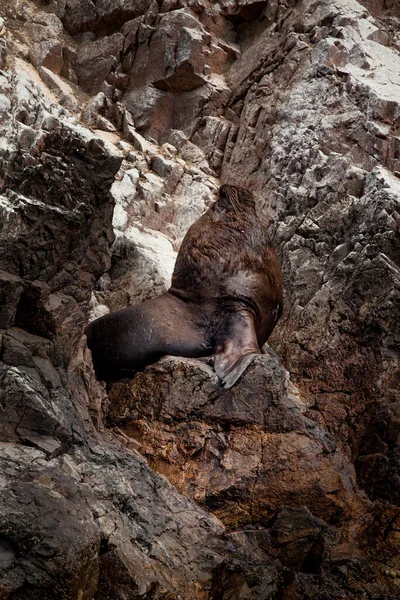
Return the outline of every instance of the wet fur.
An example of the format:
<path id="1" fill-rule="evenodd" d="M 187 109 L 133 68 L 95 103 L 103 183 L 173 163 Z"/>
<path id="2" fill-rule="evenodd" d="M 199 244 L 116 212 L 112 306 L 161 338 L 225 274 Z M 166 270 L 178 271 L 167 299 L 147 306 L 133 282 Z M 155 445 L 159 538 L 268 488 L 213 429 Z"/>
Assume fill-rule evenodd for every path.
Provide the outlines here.
<path id="1" fill-rule="evenodd" d="M 282 285 L 280 267 L 265 228 L 257 216 L 252 195 L 244 189 L 226 185 L 221 187 L 218 200 L 204 215 L 189 228 L 178 253 L 170 290 L 158 297 L 97 319 L 87 329 L 88 345 L 91 350 L 97 378 L 108 380 L 118 378 L 155 361 L 165 354 L 194 357 L 216 354 L 215 370 L 228 387 L 234 383 L 270 335 L 281 313 L 282 307 Z"/>

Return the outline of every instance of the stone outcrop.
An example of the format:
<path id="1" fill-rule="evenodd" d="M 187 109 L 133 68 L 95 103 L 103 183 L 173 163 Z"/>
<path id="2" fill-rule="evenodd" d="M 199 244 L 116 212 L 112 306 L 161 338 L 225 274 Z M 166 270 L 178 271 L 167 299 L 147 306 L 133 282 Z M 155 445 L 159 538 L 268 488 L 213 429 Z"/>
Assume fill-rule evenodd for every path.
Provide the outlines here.
<path id="1" fill-rule="evenodd" d="M 396 123 L 399 104 L 398 54 L 392 50 L 388 37 L 360 4 L 308 5 L 306 20 L 297 10 L 288 15 L 283 29 L 298 31 L 298 35 L 288 34 L 285 49 L 270 71 L 259 63 L 259 58 L 269 47 L 272 61 L 278 40 L 267 33 L 250 46 L 230 75 L 231 86 L 240 90 L 240 99 L 232 98 L 231 110 L 241 112 L 236 144 L 223 165 L 224 176 L 243 178 L 267 197 L 276 219 L 271 229 L 284 266 L 288 310 L 276 337 L 275 346 L 307 399 L 310 415 L 328 428 L 342 447 L 353 456 L 360 456 L 357 466 L 368 464 L 367 443 L 375 429 L 375 416 L 398 399 L 398 327 L 395 321 L 399 282 L 398 259 L 399 195 Z M 260 91 L 267 97 L 265 104 L 260 102 Z"/>
<path id="2" fill-rule="evenodd" d="M 326 431 L 305 416 L 306 407 L 276 357 L 271 353 L 257 359 L 247 370 L 240 385 L 228 390 L 220 388 L 209 366 L 195 361 L 168 358 L 136 375 L 133 379 L 114 384 L 110 392 L 109 422 L 118 425 L 140 444 L 139 450 L 156 470 L 166 475 L 181 492 L 215 513 L 230 528 L 264 524 L 283 506 L 308 507 L 316 516 L 333 523 L 347 522 L 351 513 L 361 509 L 362 496 L 357 497 L 353 468 L 337 449 L 335 442 Z"/>
<path id="3" fill-rule="evenodd" d="M 395 2 L 340 0 L 285 2 L 246 0 L 144 0 L 139 2 L 114 0 L 3 0 L 0 9 L 0 599 L 40 599 L 269 600 L 398 598 L 400 577 L 399 469 L 399 291 L 400 157 L 397 131 L 400 112 L 399 20 Z M 266 218 L 283 267 L 286 308 L 267 352 L 255 361 L 232 390 L 221 389 L 209 359 L 193 360 L 168 357 L 107 389 L 95 380 L 83 332 L 89 319 L 158 294 L 168 288 L 177 250 L 188 227 L 211 204 L 221 181 L 248 187 L 254 194 L 260 215 Z"/>

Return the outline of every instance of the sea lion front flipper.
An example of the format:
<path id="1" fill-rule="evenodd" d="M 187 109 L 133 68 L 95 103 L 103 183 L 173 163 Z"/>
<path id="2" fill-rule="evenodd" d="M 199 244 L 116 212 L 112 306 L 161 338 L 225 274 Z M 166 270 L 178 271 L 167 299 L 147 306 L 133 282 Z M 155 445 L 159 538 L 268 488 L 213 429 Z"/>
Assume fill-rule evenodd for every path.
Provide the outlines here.
<path id="1" fill-rule="evenodd" d="M 242 310 L 231 315 L 227 333 L 223 339 L 219 340 L 215 353 L 214 370 L 223 383 L 225 388 L 229 388 L 233 386 L 256 356 L 260 355 L 260 351 L 254 326 L 253 316 L 248 311 Z"/>

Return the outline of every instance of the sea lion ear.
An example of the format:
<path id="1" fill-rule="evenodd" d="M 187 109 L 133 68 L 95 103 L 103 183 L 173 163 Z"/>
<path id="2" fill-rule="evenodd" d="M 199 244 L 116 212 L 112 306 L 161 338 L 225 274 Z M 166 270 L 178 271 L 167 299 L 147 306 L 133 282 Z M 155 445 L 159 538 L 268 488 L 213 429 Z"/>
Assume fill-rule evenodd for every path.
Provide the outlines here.
<path id="1" fill-rule="evenodd" d="M 237 211 L 244 207 L 247 208 L 255 208 L 254 199 L 252 193 L 245 189 L 226 184 L 221 186 L 218 200 L 216 204 L 216 208 L 222 210 L 233 210 Z"/>
<path id="2" fill-rule="evenodd" d="M 217 205 L 218 208 L 225 209 L 229 207 L 230 205 L 228 191 L 228 186 L 224 185 L 222 185 L 219 190 Z"/>
<path id="3" fill-rule="evenodd" d="M 228 210 L 233 208 L 237 205 L 238 201 L 238 189 L 234 186 L 225 184 L 220 187 L 218 200 L 216 204 L 216 208 L 223 210 Z"/>

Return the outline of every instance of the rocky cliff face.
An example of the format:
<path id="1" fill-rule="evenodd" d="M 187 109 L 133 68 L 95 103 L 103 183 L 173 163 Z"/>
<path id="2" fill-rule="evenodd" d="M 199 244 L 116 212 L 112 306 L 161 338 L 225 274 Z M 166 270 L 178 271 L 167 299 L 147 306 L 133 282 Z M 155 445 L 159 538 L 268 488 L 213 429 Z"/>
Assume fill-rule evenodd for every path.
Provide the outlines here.
<path id="1" fill-rule="evenodd" d="M 353 1 L 153 0 L 0 0 L 0 496 L 0 598 L 19 600 L 67 599 L 262 600 L 399 598 L 400 590 L 400 375 L 398 361 L 400 341 L 400 143 L 397 133 L 400 116 L 400 24 L 396 2 Z M 255 361 L 233 389 L 221 390 L 209 362 L 169 357 L 106 390 L 95 380 L 82 332 L 90 318 L 154 296 L 168 288 L 178 246 L 189 225 L 211 204 L 220 182 L 246 185 L 255 195 L 259 212 L 267 219 L 284 272 L 285 310 L 266 354 Z"/>

